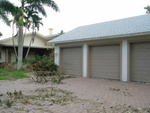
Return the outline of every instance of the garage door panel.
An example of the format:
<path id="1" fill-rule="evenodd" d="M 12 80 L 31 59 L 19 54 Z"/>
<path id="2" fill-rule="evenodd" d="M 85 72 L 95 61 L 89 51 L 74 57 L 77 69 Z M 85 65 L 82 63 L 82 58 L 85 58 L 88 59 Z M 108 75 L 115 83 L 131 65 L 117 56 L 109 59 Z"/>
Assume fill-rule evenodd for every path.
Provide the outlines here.
<path id="1" fill-rule="evenodd" d="M 113 79 L 119 79 L 120 77 L 120 46 L 118 45 L 105 45 L 103 46 L 94 46 L 90 47 L 90 73 L 92 77 L 108 78 Z"/>
<path id="2" fill-rule="evenodd" d="M 114 61 L 105 59 L 101 60 L 94 59 L 93 63 L 95 64 L 93 65 L 99 65 L 101 62 L 101 64 L 110 65 L 114 65 L 112 66 L 117 65 L 119 65 L 117 63 L 119 62 L 117 60 L 119 59 L 114 59 Z"/>
<path id="3" fill-rule="evenodd" d="M 131 44 L 131 80 L 134 81 L 146 82 L 150 82 L 150 42 L 146 42 L 148 43 L 135 43 Z"/>
<path id="4" fill-rule="evenodd" d="M 61 72 L 65 73 L 63 74 L 76 75 L 80 75 L 81 77 L 82 73 L 82 48 L 80 47 L 76 47 L 74 48 L 62 48 L 61 51 L 61 57 L 62 55 L 61 60 Z"/>

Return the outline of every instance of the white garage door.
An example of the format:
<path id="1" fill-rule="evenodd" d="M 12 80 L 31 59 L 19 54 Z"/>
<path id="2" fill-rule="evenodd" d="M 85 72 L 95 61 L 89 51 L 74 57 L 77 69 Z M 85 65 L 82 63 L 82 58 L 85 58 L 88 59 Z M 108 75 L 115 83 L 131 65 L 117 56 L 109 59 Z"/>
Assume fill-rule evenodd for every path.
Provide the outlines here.
<path id="1" fill-rule="evenodd" d="M 61 51 L 61 72 L 65 73 L 63 74 L 73 75 L 82 76 L 82 48 L 80 47 L 77 47 L 73 48 L 62 48 Z"/>
<path id="2" fill-rule="evenodd" d="M 131 80 L 134 81 L 149 82 L 150 82 L 150 42 L 146 43 L 135 43 L 131 44 Z"/>
<path id="3" fill-rule="evenodd" d="M 120 45 L 106 45 L 104 46 L 94 46 L 90 47 L 90 74 L 92 77 L 96 77 L 112 79 L 120 79 Z"/>

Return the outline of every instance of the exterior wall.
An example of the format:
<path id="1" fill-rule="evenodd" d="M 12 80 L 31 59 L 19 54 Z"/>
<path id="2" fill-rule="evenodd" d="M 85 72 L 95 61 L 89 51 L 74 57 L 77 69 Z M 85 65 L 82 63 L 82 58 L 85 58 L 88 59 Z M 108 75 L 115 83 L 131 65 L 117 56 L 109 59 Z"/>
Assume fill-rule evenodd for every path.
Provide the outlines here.
<path id="1" fill-rule="evenodd" d="M 47 41 L 40 37 L 38 37 L 36 36 L 33 43 L 32 43 L 31 47 L 42 48 L 46 48 L 47 46 L 46 45 Z M 10 38 L 11 39 L 7 39 L 0 42 L 2 45 L 13 46 L 12 39 Z M 24 46 L 29 46 L 31 37 L 30 35 L 28 36 L 26 36 L 24 42 Z M 15 41 L 15 45 L 18 45 L 18 42 L 16 38 L 15 39 L 14 43 Z"/>
<path id="2" fill-rule="evenodd" d="M 83 75 L 81 76 L 85 77 L 89 77 L 89 70 L 88 65 L 90 65 L 88 61 L 89 61 L 89 57 L 88 59 L 90 53 L 89 48 L 89 46 L 94 45 L 100 45 L 115 44 L 120 43 L 121 47 L 120 53 L 121 53 L 120 57 L 121 55 L 120 63 L 121 61 L 120 74 L 120 80 L 123 81 L 130 81 L 130 75 L 131 77 L 130 73 L 131 69 L 130 71 L 130 62 L 131 64 L 130 57 L 130 44 L 134 42 L 145 42 L 150 41 L 150 35 L 145 35 L 143 36 L 137 36 L 123 37 L 111 39 L 106 39 L 91 41 L 82 42 L 78 42 L 62 44 L 57 44 L 55 47 L 55 62 L 58 66 L 59 65 L 60 59 L 60 48 L 65 46 L 70 47 L 72 47 L 74 45 L 82 45 L 83 53 Z"/>
<path id="3" fill-rule="evenodd" d="M 7 57 L 6 62 L 8 63 L 12 63 L 16 62 L 16 58 L 15 54 L 14 49 L 6 49 L 7 51 L 6 55 Z"/>
<path id="4" fill-rule="evenodd" d="M 16 61 L 16 59 L 14 51 L 12 51 L 11 56 L 11 63 L 17 62 Z"/>
<path id="5" fill-rule="evenodd" d="M 43 47 L 43 49 L 46 45 L 46 40 L 43 40 L 43 39 L 39 37 L 35 37 L 34 41 L 31 46 L 34 47 Z M 24 46 L 29 46 L 30 41 L 31 37 L 32 36 L 27 36 L 24 41 Z"/>
<path id="6" fill-rule="evenodd" d="M 5 61 L 5 52 L 0 46 L 0 56 L 1 54 L 0 63 L 6 62 Z"/>
<path id="7" fill-rule="evenodd" d="M 34 60 L 35 58 L 35 52 L 31 51 L 30 51 L 28 55 L 27 60 Z"/>
<path id="8" fill-rule="evenodd" d="M 1 40 L 0 43 L 2 46 L 0 48 L 1 56 L 0 63 L 5 62 L 11 63 L 16 62 L 16 59 L 13 47 L 12 38 L 8 38 L 8 39 Z M 46 47 L 47 48 L 52 46 L 47 46 L 47 40 L 45 38 L 38 35 L 36 35 L 36 36 L 33 43 L 31 44 L 31 48 L 27 59 L 30 60 L 35 59 L 35 53 L 39 53 L 40 55 L 43 51 L 47 54 L 45 51 Z M 24 42 L 24 46 L 25 48 L 29 46 L 31 38 L 31 35 L 26 35 Z M 14 39 L 15 45 L 18 45 L 17 38 Z M 32 48 L 37 50 L 39 47 L 39 51 L 31 51 Z"/>

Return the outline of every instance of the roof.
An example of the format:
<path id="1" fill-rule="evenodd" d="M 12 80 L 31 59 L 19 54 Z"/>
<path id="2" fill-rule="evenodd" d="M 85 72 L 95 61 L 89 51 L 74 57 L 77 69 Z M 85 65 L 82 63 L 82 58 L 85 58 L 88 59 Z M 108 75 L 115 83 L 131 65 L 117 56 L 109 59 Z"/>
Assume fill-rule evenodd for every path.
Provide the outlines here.
<path id="1" fill-rule="evenodd" d="M 78 27 L 62 35 L 57 37 L 54 39 L 49 41 L 48 43 L 62 43 L 78 41 L 94 40 L 99 39 L 109 38 L 113 38 L 127 36 L 133 35 L 146 34 L 150 34 L 150 14 L 146 14 L 144 15 L 143 15 L 127 18 L 116 20 L 99 23 L 95 24 Z"/>
<path id="2" fill-rule="evenodd" d="M 46 36 L 41 34 L 37 32 L 36 35 L 37 36 L 47 41 L 59 36 L 60 34 L 61 36 L 60 32 L 59 34 L 48 35 Z M 0 42 L 7 41 L 7 40 L 11 40 L 12 38 L 13 37 L 10 37 L 6 38 L 0 39 Z M 26 33 L 25 36 L 31 36 L 33 34 L 30 32 L 28 33 Z"/>

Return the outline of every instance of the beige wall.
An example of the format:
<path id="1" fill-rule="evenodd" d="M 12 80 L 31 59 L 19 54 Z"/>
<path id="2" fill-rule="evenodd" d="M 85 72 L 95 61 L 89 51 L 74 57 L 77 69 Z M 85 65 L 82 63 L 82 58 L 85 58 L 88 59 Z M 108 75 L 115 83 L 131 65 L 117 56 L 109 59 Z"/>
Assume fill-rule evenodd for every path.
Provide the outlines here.
<path id="1" fill-rule="evenodd" d="M 34 41 L 31 46 L 34 47 L 42 47 L 42 48 L 46 47 L 46 40 L 43 39 L 39 37 L 35 37 Z M 24 41 L 24 46 L 29 46 L 30 40 L 31 40 L 31 36 L 27 36 Z"/>
<path id="2" fill-rule="evenodd" d="M 47 47 L 46 44 L 47 41 L 45 39 L 38 36 L 36 36 L 34 40 L 34 41 L 31 46 L 37 48 L 46 48 Z M 7 45 L 12 46 L 13 45 L 12 40 L 11 38 L 3 40 L 0 42 L 2 45 L 6 45 L 9 46 Z M 24 42 L 24 46 L 29 46 L 30 41 L 31 39 L 31 35 L 27 35 L 29 36 L 26 36 Z M 17 38 L 15 38 L 15 45 L 17 45 Z"/>

